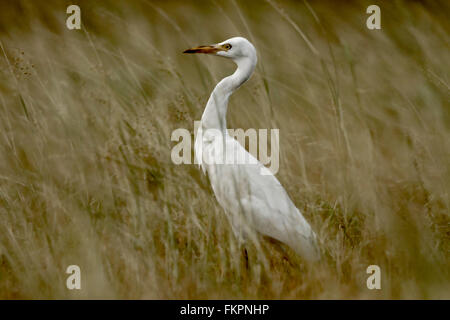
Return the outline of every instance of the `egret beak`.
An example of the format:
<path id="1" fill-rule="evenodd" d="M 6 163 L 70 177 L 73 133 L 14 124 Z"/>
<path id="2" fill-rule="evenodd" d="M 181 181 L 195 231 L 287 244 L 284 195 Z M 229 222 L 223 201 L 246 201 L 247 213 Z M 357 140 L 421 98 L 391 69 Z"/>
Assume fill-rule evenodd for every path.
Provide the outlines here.
<path id="1" fill-rule="evenodd" d="M 219 51 L 224 51 L 224 49 L 215 45 L 210 45 L 206 46 L 200 46 L 188 49 L 182 52 L 185 53 L 196 53 L 213 54 L 218 52 Z"/>

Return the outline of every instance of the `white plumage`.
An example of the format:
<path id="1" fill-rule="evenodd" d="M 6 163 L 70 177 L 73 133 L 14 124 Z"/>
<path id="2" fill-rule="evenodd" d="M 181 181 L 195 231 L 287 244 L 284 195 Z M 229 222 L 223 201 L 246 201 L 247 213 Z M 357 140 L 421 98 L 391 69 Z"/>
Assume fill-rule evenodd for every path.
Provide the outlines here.
<path id="1" fill-rule="evenodd" d="M 232 59 L 237 65 L 236 71 L 231 75 L 221 80 L 214 89 L 208 101 L 202 117 L 194 148 L 197 162 L 201 164 L 203 171 L 208 174 L 215 196 L 230 220 L 234 234 L 241 240 L 245 240 L 252 230 L 276 239 L 288 245 L 300 255 L 309 260 L 317 260 L 320 256 L 315 233 L 291 200 L 287 193 L 278 180 L 271 172 L 241 146 L 239 142 L 228 134 L 226 126 L 226 115 L 229 98 L 233 92 L 249 79 L 254 70 L 257 60 L 256 49 L 247 39 L 240 37 L 234 37 L 218 44 L 187 49 L 184 53 L 207 53 Z M 234 159 L 248 159 L 245 163 L 240 162 L 227 164 L 226 159 L 228 155 L 234 155 Z"/>

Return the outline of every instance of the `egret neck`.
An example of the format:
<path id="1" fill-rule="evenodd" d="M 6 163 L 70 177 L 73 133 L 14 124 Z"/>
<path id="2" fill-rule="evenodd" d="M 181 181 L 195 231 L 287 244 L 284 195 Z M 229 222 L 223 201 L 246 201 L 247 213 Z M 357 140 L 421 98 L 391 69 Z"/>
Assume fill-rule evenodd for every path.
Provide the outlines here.
<path id="1" fill-rule="evenodd" d="M 201 119 L 201 126 L 203 130 L 212 129 L 218 129 L 225 136 L 227 132 L 226 118 L 228 102 L 230 97 L 233 93 L 236 90 L 245 82 L 249 79 L 253 72 L 257 61 L 256 56 L 252 57 L 245 57 L 234 59 L 233 60 L 237 65 L 236 71 L 231 75 L 221 80 L 216 86 L 210 96 Z"/>

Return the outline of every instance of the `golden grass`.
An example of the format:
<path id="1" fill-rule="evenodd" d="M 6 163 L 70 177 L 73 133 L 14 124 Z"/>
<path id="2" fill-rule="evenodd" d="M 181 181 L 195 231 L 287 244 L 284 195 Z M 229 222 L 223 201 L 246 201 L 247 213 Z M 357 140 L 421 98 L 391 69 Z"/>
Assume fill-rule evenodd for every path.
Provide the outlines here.
<path id="1" fill-rule="evenodd" d="M 288 298 L 292 299 L 365 298 L 449 298 L 450 280 L 450 135 L 448 17 L 449 8 L 447 2 L 385 1 L 381 2 L 382 30 L 372 32 L 365 27 L 367 2 L 221 1 L 204 2 L 174 1 L 80 1 L 83 25 L 81 31 L 68 31 L 65 26 L 66 1 L 2 1 L 0 13 L 0 299 L 33 298 Z M 310 266 L 290 251 L 286 260 L 271 242 L 261 241 L 262 250 L 249 246 L 250 269 L 246 273 L 236 239 L 203 174 L 193 165 L 174 165 L 170 159 L 172 130 L 182 127 L 192 131 L 216 82 L 233 71 L 233 63 L 214 57 L 181 55 L 182 50 L 195 45 L 218 42 L 238 34 L 252 40 L 259 53 L 259 63 L 255 75 L 230 100 L 228 128 L 279 128 L 281 149 L 278 178 L 318 234 L 324 254 L 323 262 Z M 70 263 L 81 266 L 82 290 L 67 291 L 65 270 Z M 382 267 L 382 290 L 367 290 L 365 269 L 372 263 Z"/>

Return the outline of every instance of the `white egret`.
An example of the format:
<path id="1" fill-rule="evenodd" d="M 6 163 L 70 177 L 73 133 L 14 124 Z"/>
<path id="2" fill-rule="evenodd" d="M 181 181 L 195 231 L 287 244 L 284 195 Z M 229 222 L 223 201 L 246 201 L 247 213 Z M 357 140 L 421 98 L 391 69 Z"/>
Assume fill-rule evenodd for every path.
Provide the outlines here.
<path id="1" fill-rule="evenodd" d="M 197 161 L 207 173 L 217 200 L 224 210 L 230 221 L 234 233 L 240 241 L 245 241 L 253 230 L 287 244 L 297 253 L 308 260 L 317 260 L 320 256 L 315 233 L 290 198 L 276 177 L 262 164 L 242 147 L 238 141 L 228 134 L 226 123 L 227 106 L 231 94 L 250 78 L 257 62 L 256 48 L 246 39 L 241 37 L 235 37 L 217 44 L 192 48 L 184 51 L 184 53 L 199 53 L 210 54 L 231 59 L 237 66 L 236 71 L 231 75 L 221 80 L 212 91 L 201 119 L 199 130 L 202 134 L 197 134 L 194 149 Z M 248 163 L 233 163 L 223 162 L 227 154 L 231 154 L 240 159 L 249 159 Z"/>

